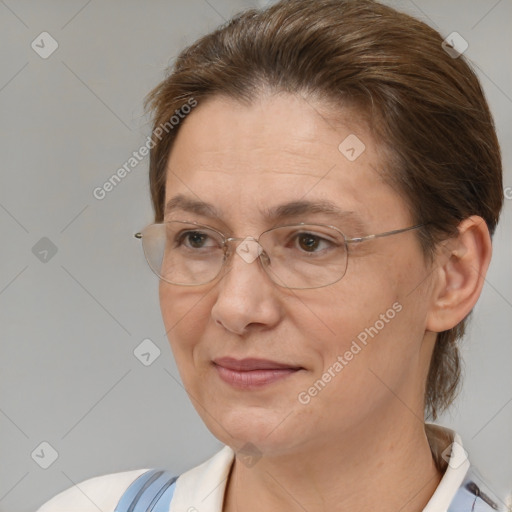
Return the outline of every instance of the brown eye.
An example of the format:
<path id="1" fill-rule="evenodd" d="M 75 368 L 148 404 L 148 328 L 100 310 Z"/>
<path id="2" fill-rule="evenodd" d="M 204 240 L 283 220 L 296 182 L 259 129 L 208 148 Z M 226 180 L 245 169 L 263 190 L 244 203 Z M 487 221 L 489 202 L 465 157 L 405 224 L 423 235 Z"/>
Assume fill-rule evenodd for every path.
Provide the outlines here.
<path id="1" fill-rule="evenodd" d="M 320 237 L 313 235 L 305 233 L 298 236 L 299 242 L 300 247 L 308 252 L 314 251 L 318 246 L 321 240 Z"/>

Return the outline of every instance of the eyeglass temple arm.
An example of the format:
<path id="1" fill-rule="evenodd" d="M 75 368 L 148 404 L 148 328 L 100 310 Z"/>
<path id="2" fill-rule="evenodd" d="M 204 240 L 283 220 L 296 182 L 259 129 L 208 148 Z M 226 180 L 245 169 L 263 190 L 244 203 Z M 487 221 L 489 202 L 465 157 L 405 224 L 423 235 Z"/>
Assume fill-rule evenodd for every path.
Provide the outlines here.
<path id="1" fill-rule="evenodd" d="M 345 238 L 346 243 L 357 243 L 376 238 L 388 236 L 404 232 L 411 230 L 416 229 L 425 225 L 426 224 L 420 224 L 401 229 L 395 230 L 390 231 L 378 234 L 368 235 L 363 237 L 349 238 Z M 230 237 L 225 239 L 227 240 L 225 241 L 243 240 L 246 238 L 232 237 Z M 134 234 L 134 238 L 142 239 L 142 232 L 138 232 Z"/>
<path id="2" fill-rule="evenodd" d="M 424 226 L 427 224 L 416 224 L 418 225 L 411 226 L 406 228 L 394 230 L 382 233 L 364 236 L 365 237 L 347 238 L 345 240 L 346 243 L 356 243 L 377 238 L 382 237 L 388 236 L 404 232 L 419 228 Z"/>

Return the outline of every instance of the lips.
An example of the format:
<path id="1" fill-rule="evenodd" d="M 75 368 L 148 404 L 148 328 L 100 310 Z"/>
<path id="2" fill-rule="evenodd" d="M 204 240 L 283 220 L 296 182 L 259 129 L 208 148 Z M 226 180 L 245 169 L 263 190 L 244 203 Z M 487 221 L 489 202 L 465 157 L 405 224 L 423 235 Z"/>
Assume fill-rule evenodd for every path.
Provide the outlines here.
<path id="1" fill-rule="evenodd" d="M 240 360 L 228 357 L 214 359 L 213 363 L 221 379 L 232 386 L 241 389 L 251 389 L 266 386 L 286 378 L 303 368 L 292 365 L 264 359 L 248 358 Z"/>
<path id="2" fill-rule="evenodd" d="M 295 369 L 301 369 L 289 364 L 285 364 L 269 360 L 253 358 L 248 358 L 240 360 L 229 357 L 225 357 L 223 358 L 216 359 L 212 362 L 217 365 L 231 370 L 238 371 L 270 370 Z"/>

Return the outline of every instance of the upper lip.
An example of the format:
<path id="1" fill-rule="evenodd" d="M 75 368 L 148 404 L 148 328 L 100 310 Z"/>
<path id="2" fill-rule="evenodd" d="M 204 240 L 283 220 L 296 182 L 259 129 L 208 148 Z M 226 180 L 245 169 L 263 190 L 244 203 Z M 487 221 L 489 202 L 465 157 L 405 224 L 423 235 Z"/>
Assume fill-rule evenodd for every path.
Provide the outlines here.
<path id="1" fill-rule="evenodd" d="M 221 357 L 223 358 L 214 359 L 213 363 L 217 365 L 231 370 L 238 371 L 264 370 L 281 369 L 299 369 L 301 368 L 292 364 L 276 362 L 271 360 L 255 358 L 236 359 L 231 357 Z"/>

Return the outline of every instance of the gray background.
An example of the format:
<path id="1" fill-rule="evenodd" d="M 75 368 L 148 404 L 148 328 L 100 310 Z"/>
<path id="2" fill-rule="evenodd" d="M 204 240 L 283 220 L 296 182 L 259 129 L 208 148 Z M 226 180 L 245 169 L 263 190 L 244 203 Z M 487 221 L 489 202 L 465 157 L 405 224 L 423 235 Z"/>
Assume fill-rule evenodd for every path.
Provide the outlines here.
<path id="1" fill-rule="evenodd" d="M 59 491 L 92 476 L 136 468 L 164 466 L 180 473 L 212 455 L 221 447 L 201 423 L 181 386 L 164 333 L 157 296 L 157 280 L 145 264 L 140 243 L 132 235 L 153 220 L 147 181 L 147 157 L 102 201 L 93 198 L 93 189 L 103 184 L 144 142 L 151 129 L 142 114 L 143 96 L 164 77 L 164 70 L 181 48 L 243 8 L 266 3 L 253 0 L 122 1 L 118 0 L 28 1 L 0 0 L 0 133 L 1 155 L 0 218 L 1 247 L 0 284 L 0 451 L 0 512 L 30 512 Z M 438 422 L 459 431 L 473 460 L 497 491 L 506 494 L 512 483 L 512 269 L 512 199 L 508 199 L 494 242 L 494 258 L 464 346 L 466 373 L 464 392 L 450 413 Z M 512 187 L 511 159 L 512 117 L 512 80 L 510 63 L 512 0 L 451 1 L 405 0 L 389 3 L 420 17 L 446 35 L 456 30 L 470 43 L 466 54 L 475 65 L 491 105 L 503 149 L 506 187 Z M 31 43 L 42 31 L 48 31 L 60 46 L 48 59 L 42 59 L 31 47 Z M 132 351 L 149 337 L 162 353 L 150 366 L 143 366 Z M 58 452 L 58 459 L 45 471 L 30 454 L 45 440 Z M 49 238 L 58 251 L 43 263 L 32 250 L 43 236 Z"/>

